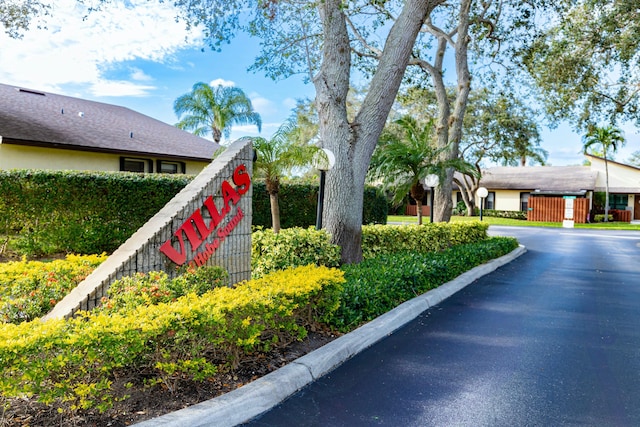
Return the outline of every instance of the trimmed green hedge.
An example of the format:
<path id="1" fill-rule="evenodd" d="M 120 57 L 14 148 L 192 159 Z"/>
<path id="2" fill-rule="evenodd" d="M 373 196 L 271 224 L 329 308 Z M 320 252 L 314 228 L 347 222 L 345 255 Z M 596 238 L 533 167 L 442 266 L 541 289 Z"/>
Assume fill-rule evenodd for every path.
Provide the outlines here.
<path id="1" fill-rule="evenodd" d="M 417 251 L 382 254 L 366 260 L 359 264 L 342 266 L 346 281 L 339 308 L 334 317 L 333 326 L 342 331 L 350 331 L 361 324 L 369 321 L 410 299 L 447 282 L 476 266 L 509 253 L 519 245 L 516 239 L 504 237 L 494 237 L 478 242 L 454 246 L 444 251 L 427 253 Z"/>
<path id="2" fill-rule="evenodd" d="M 490 217 L 495 217 L 502 218 L 523 220 L 527 220 L 527 211 L 519 211 L 499 210 L 483 209 L 483 216 Z M 480 214 L 479 208 L 475 208 L 476 216 Z"/>
<path id="3" fill-rule="evenodd" d="M 280 183 L 279 204 L 281 219 L 281 228 L 301 227 L 305 228 L 316 224 L 318 189 L 318 185 L 306 184 L 297 184 Z M 386 198 L 383 193 L 374 187 L 366 187 L 364 193 L 363 224 L 386 224 L 388 207 Z M 253 207 L 253 225 L 268 228 L 272 226 L 270 206 L 270 200 L 264 182 L 254 180 Z"/>
<path id="4" fill-rule="evenodd" d="M 487 238 L 488 224 L 480 221 L 472 221 L 468 222 L 448 223 L 429 223 L 421 225 L 393 226 L 363 226 L 362 245 L 364 258 L 370 258 L 377 255 L 408 251 L 413 251 L 425 253 L 445 250 L 454 245 L 471 243 L 481 241 Z"/>
<path id="5" fill-rule="evenodd" d="M 0 172 L 0 235 L 18 236 L 11 246 L 22 254 L 33 255 L 44 255 L 59 252 L 91 254 L 114 251 L 131 235 L 194 178 L 187 175 L 145 174 L 110 172 L 12 170 Z M 281 188 L 280 201 L 282 228 L 305 227 L 315 224 L 317 204 L 317 185 L 303 184 L 283 184 Z M 365 188 L 365 196 L 363 224 L 386 224 L 387 204 L 384 195 L 374 188 Z M 271 218 L 269 198 L 263 182 L 254 181 L 253 226 L 271 227 Z"/>
<path id="6" fill-rule="evenodd" d="M 47 254 L 56 252 L 79 253 L 93 253 L 112 252 L 132 234 L 189 182 L 191 178 L 183 175 L 168 175 L 104 172 L 13 170 L 0 172 L 0 234 L 18 234 L 16 246 L 24 254 Z"/>
<path id="7" fill-rule="evenodd" d="M 487 239 L 488 224 L 480 221 L 454 223 L 441 223 L 405 226 L 375 225 L 363 226 L 362 233 L 363 258 L 367 259 L 380 255 L 411 251 L 423 253 L 442 251 L 456 245 L 480 242 Z M 307 229 L 297 227 L 282 230 L 277 235 L 270 229 L 255 231 L 252 236 L 252 277 L 261 277 L 266 274 L 286 268 L 311 264 L 335 267 L 340 266 L 340 247 L 330 243 L 330 237 L 325 230 L 316 230 L 312 226 Z"/>

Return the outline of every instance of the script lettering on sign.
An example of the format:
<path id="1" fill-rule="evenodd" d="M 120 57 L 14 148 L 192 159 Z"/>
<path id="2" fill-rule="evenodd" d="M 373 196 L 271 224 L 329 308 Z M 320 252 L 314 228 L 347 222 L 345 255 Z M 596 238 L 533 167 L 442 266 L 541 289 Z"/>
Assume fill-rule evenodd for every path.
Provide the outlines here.
<path id="1" fill-rule="evenodd" d="M 185 264 L 188 256 L 192 255 L 190 264 L 197 266 L 203 266 L 217 249 L 227 236 L 231 233 L 244 217 L 244 213 L 239 206 L 236 213 L 224 227 L 217 228 L 231 211 L 232 206 L 236 206 L 240 201 L 242 196 L 250 189 L 251 179 L 245 165 L 241 164 L 235 169 L 231 179 L 234 185 L 227 181 L 223 181 L 221 185 L 221 192 L 223 200 L 223 205 L 219 211 L 212 196 L 206 198 L 201 208 L 197 209 L 174 233 L 172 237 L 161 245 L 160 251 L 174 263 L 180 266 Z M 207 243 L 201 248 L 203 244 L 215 230 L 215 237 L 211 243 Z M 208 225 L 202 214 L 203 209 L 207 211 L 210 218 Z M 190 254 L 185 247 L 188 240 L 190 248 Z"/>

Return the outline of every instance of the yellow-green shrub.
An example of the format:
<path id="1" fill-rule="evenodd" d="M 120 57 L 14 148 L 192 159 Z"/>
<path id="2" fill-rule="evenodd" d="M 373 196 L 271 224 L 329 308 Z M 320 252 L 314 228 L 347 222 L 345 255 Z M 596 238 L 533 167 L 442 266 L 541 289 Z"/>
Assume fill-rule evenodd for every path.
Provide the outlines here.
<path id="1" fill-rule="evenodd" d="M 277 234 L 271 229 L 258 229 L 252 233 L 252 258 L 251 265 L 253 278 L 260 277 L 271 272 L 293 267 L 312 264 L 333 267 L 338 267 L 340 263 L 340 247 L 330 242 L 330 236 L 323 230 L 317 230 L 313 227 L 307 228 L 293 227 L 295 228 L 283 229 Z"/>
<path id="2" fill-rule="evenodd" d="M 376 225 L 362 226 L 362 245 L 364 258 L 369 258 L 378 255 L 412 251 L 422 253 L 442 251 L 455 245 L 479 242 L 487 238 L 488 224 L 478 221 L 459 223 L 431 223 L 423 225 L 395 226 L 388 225 L 384 226 Z"/>
<path id="3" fill-rule="evenodd" d="M 0 263 L 0 321 L 16 323 L 35 319 L 47 313 L 61 299 L 107 258 L 106 254 L 99 255 L 67 255 L 66 258 L 47 262 L 22 260 L 4 263 Z"/>
<path id="4" fill-rule="evenodd" d="M 31 321 L 20 324 L 0 324 L 0 392 L 6 397 L 32 397 L 65 411 L 87 408 L 108 409 L 116 399 L 127 398 L 111 390 L 113 379 L 128 372 L 147 372 L 150 385 L 161 382 L 172 388 L 174 381 L 185 378 L 203 380 L 219 370 L 235 366 L 241 354 L 270 348 L 306 336 L 307 327 L 329 320 L 338 307 L 344 279 L 341 271 L 324 267 L 306 266 L 274 273 L 261 279 L 244 282 L 234 288 L 220 287 L 199 296 L 190 293 L 174 302 L 140 306 L 135 310 L 123 312 L 89 312 L 70 320 Z"/>

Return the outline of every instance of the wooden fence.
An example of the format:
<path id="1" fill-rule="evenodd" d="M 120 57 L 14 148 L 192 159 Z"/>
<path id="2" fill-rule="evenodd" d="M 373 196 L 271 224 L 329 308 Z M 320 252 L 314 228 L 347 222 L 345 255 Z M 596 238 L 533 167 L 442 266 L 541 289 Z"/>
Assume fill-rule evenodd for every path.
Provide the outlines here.
<path id="1" fill-rule="evenodd" d="M 613 217 L 614 222 L 615 221 L 626 222 L 631 222 L 631 213 L 633 212 L 626 210 L 620 210 L 612 209 L 608 211 Z"/>
<path id="2" fill-rule="evenodd" d="M 561 222 L 565 219 L 570 219 L 565 217 L 565 199 L 557 197 L 539 197 L 531 196 L 528 201 L 527 221 L 550 222 Z M 586 223 L 589 212 L 589 199 L 585 198 L 577 198 L 573 200 L 574 204 L 573 211 L 573 219 L 575 223 Z"/>
<path id="3" fill-rule="evenodd" d="M 406 209 L 405 214 L 408 216 L 417 216 L 417 206 L 415 205 L 406 205 Z M 422 208 L 422 213 L 423 217 L 426 216 L 430 216 L 430 206 L 423 205 Z"/>

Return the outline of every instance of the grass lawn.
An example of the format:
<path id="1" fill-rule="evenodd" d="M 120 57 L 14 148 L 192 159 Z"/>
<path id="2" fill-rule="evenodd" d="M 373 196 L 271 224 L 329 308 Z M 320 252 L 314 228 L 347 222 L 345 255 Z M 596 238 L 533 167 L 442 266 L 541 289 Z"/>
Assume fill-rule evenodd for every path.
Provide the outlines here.
<path id="1" fill-rule="evenodd" d="M 483 221 L 491 225 L 514 226 L 552 227 L 558 228 L 562 228 L 562 223 L 556 222 L 531 222 L 524 220 L 511 219 L 483 216 Z M 633 230 L 640 230 L 640 224 L 632 224 L 620 222 L 610 222 L 606 223 L 582 224 L 575 224 L 575 228 L 600 229 Z M 413 224 L 417 224 L 417 216 L 398 216 L 390 215 L 387 219 L 388 223 Z M 470 221 L 479 220 L 479 216 L 473 217 L 453 216 L 451 219 L 452 222 L 461 221 Z M 429 222 L 429 217 L 423 217 L 423 223 Z"/>

